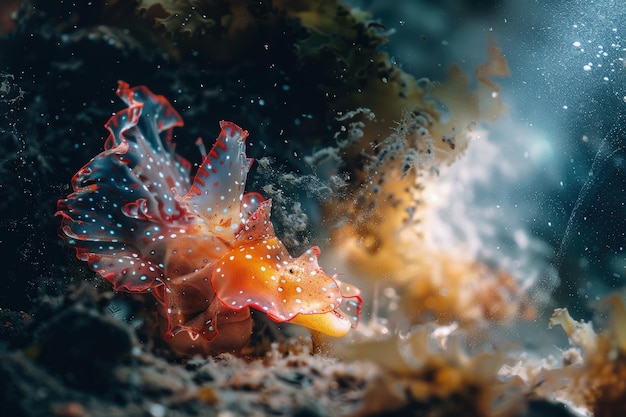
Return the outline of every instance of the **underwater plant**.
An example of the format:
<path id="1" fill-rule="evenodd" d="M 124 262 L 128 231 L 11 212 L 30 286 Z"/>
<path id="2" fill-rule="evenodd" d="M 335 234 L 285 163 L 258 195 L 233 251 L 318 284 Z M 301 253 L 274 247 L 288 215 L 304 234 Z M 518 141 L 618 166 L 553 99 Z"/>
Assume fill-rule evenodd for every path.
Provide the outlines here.
<path id="1" fill-rule="evenodd" d="M 143 86 L 131 88 L 124 82 L 119 82 L 117 94 L 129 107 L 112 116 L 106 126 L 110 133 L 103 151 L 78 171 L 72 180 L 73 193 L 58 202 L 57 215 L 61 216 L 61 237 L 76 250 L 76 256 L 113 284 L 115 290 L 130 292 L 151 292 L 160 304 L 161 315 L 167 320 L 165 335 L 172 347 L 179 352 L 213 353 L 239 350 L 248 342 L 252 325 L 250 307 L 260 310 L 274 321 L 296 323 L 330 336 L 343 336 L 358 323 L 361 306 L 360 290 L 324 273 L 316 261 L 321 250 L 314 246 L 297 258 L 291 257 L 283 243 L 276 237 L 270 218 L 271 200 L 264 201 L 259 193 L 244 193 L 247 175 L 253 161 L 244 153 L 248 132 L 230 122 L 220 122 L 221 132 L 212 148 L 205 156 L 194 178 L 190 181 L 190 163 L 175 153 L 172 138 L 172 128 L 183 125 L 181 117 L 164 97 L 155 95 Z"/>

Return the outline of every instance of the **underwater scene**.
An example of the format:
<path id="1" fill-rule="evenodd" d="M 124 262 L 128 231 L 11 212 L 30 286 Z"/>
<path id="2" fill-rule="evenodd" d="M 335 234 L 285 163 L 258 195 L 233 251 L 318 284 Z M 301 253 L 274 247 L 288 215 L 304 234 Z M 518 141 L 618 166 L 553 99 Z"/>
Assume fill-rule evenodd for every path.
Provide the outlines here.
<path id="1" fill-rule="evenodd" d="M 626 417 L 626 8 L 616 1 L 384 0 L 1 0 L 0 7 L 0 246 L 3 262 L 0 297 L 0 414 L 9 417 L 365 416 L 464 417 Z"/>

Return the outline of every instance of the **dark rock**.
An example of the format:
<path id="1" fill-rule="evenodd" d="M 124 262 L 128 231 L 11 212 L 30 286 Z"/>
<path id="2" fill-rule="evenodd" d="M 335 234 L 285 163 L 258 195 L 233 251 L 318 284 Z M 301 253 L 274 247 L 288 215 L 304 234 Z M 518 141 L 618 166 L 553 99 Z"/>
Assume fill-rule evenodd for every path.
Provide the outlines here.
<path id="1" fill-rule="evenodd" d="M 127 327 L 111 318 L 79 305 L 74 305 L 62 311 L 43 324 L 37 333 L 33 347 L 37 354 L 37 360 L 52 372 L 60 375 L 64 381 L 73 386 L 91 390 L 101 390 L 106 388 L 112 377 L 112 371 L 116 364 L 125 358 L 129 358 L 134 341 L 134 336 Z"/>

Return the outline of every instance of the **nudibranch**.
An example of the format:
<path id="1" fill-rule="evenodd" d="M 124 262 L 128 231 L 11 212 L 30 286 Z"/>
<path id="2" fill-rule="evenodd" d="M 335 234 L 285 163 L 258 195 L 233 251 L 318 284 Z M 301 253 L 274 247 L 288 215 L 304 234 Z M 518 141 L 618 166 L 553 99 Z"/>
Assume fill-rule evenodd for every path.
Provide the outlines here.
<path id="1" fill-rule="evenodd" d="M 330 336 L 343 336 L 358 323 L 361 306 L 359 289 L 325 273 L 318 264 L 319 247 L 313 247 L 294 259 L 275 234 L 270 218 L 271 200 L 264 201 L 259 193 L 244 191 L 247 174 L 253 161 L 245 155 L 247 132 L 231 122 L 220 121 L 221 131 L 211 151 L 205 154 L 192 182 L 189 162 L 175 153 L 172 138 L 173 127 L 182 126 L 182 118 L 164 97 L 154 94 L 144 86 L 130 88 L 128 84 L 120 81 L 116 93 L 129 107 L 113 115 L 105 126 L 110 133 L 101 152 L 77 172 L 72 179 L 73 193 L 58 202 L 57 215 L 62 216 L 60 234 L 67 244 L 75 248 L 77 258 L 88 263 L 90 268 L 109 281 L 117 291 L 152 293 L 160 306 L 165 328 L 165 336 L 177 351 L 213 353 L 238 350 L 248 342 L 252 327 L 250 307 L 257 309 L 276 322 L 296 323 Z"/>

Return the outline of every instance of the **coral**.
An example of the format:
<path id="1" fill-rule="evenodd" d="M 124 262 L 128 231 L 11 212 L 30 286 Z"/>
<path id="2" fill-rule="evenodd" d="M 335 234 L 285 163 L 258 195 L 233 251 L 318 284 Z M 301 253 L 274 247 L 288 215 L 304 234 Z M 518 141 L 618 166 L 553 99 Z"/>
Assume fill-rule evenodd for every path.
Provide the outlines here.
<path id="1" fill-rule="evenodd" d="M 418 81 L 394 68 L 392 77 L 376 93 L 381 99 L 368 98 L 368 108 L 345 113 L 337 120 L 341 127 L 335 137 L 338 145 L 322 148 L 307 161 L 320 169 L 330 165 L 330 173 L 339 172 L 347 165 L 352 166 L 351 179 L 338 200 L 332 200 L 325 206 L 327 214 L 340 226 L 333 230 L 331 243 L 347 260 L 361 278 L 376 281 L 383 279 L 400 294 L 400 315 L 418 324 L 433 318 L 441 323 L 459 322 L 469 324 L 484 321 L 506 322 L 521 317 L 532 317 L 534 309 L 516 278 L 505 271 L 484 264 L 470 253 L 433 245 L 428 226 L 434 209 L 428 203 L 431 196 L 437 193 L 439 172 L 462 156 L 477 125 L 482 121 L 493 121 L 503 112 L 503 105 L 499 98 L 499 88 L 490 77 L 507 75 L 508 68 L 497 47 L 490 40 L 488 60 L 476 70 L 477 87 L 470 89 L 468 77 L 457 67 L 450 68 L 447 81 L 437 84 L 424 80 Z M 436 106 L 445 106 L 445 114 Z"/>
<path id="2" fill-rule="evenodd" d="M 423 220 L 423 190 L 428 183 L 437 181 L 432 175 L 461 156 L 468 144 L 469 133 L 479 121 L 496 119 L 503 108 L 498 96 L 499 89 L 486 77 L 507 74 L 507 68 L 495 45 L 491 42 L 489 60 L 477 72 L 478 88 L 475 92 L 468 87 L 469 80 L 459 68 L 453 66 L 446 81 L 436 85 L 424 80 L 420 84 L 410 76 L 396 70 L 397 76 L 377 92 L 378 100 L 363 100 L 374 115 L 362 120 L 359 125 L 344 125 L 340 139 L 352 145 L 340 146 L 342 153 L 357 156 L 363 160 L 356 174 L 359 178 L 351 182 L 355 190 L 354 202 L 340 206 L 340 211 L 349 213 L 344 228 L 334 234 L 339 246 L 348 246 L 350 254 L 358 257 L 357 263 L 372 274 L 392 273 L 395 269 L 394 261 L 403 257 L 403 248 L 412 242 L 403 241 L 407 236 L 403 231 Z M 445 121 L 435 107 L 437 101 L 449 110 Z M 415 231 L 410 230 L 408 239 L 414 239 Z M 391 94 L 401 89 L 406 93 Z"/>
<path id="3" fill-rule="evenodd" d="M 588 411 L 595 417 L 615 417 L 625 415 L 626 411 L 626 341 L 626 307 L 622 296 L 614 294 L 604 300 L 603 306 L 610 309 L 608 328 L 596 334 L 590 323 L 574 320 L 566 309 L 556 309 L 550 321 L 550 326 L 561 325 L 573 347 L 563 352 L 561 365 L 542 370 L 535 377 L 537 395 L 548 397 L 553 395 L 574 406 Z"/>

